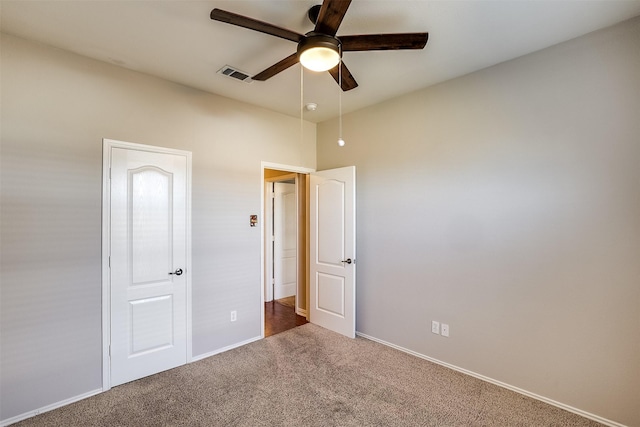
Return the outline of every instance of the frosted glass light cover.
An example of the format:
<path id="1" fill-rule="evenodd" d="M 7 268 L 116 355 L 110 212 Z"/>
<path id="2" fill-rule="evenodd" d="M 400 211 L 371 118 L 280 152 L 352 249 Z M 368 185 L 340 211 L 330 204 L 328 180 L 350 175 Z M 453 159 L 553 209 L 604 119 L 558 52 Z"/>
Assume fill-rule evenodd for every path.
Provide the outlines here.
<path id="1" fill-rule="evenodd" d="M 304 67 L 313 71 L 326 71 L 335 67 L 340 62 L 340 57 L 337 51 L 326 47 L 314 47 L 304 50 L 300 55 L 300 62 Z"/>

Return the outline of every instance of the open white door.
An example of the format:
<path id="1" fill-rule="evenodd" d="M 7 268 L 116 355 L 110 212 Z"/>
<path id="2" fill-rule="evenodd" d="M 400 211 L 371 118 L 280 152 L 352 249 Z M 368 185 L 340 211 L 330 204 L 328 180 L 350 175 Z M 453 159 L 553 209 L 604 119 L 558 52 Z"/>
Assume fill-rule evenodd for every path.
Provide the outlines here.
<path id="1" fill-rule="evenodd" d="M 310 322 L 352 338 L 355 338 L 355 258 L 355 166 L 310 173 Z"/>

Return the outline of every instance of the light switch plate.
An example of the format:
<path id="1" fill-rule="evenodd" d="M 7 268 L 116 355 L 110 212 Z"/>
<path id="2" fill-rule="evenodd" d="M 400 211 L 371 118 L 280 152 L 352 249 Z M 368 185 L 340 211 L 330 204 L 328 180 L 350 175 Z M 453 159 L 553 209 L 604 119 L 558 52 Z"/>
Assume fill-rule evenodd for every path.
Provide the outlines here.
<path id="1" fill-rule="evenodd" d="M 432 321 L 432 323 L 431 332 L 435 334 L 440 334 L 440 323 L 437 321 Z"/>

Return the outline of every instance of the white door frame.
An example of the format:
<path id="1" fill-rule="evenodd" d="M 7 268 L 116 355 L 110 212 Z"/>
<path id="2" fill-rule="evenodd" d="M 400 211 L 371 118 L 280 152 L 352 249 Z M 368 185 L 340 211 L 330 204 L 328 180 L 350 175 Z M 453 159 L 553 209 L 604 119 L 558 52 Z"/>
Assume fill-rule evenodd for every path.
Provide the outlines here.
<path id="1" fill-rule="evenodd" d="M 103 139 L 102 218 L 102 345 L 102 391 L 108 391 L 111 387 L 110 350 L 111 333 L 110 278 L 109 256 L 110 252 L 110 213 L 111 209 L 110 176 L 111 152 L 112 148 L 118 148 L 158 153 L 182 155 L 187 157 L 187 168 L 186 181 L 187 186 L 186 227 L 186 276 L 186 299 L 187 351 L 186 360 L 189 364 L 192 360 L 192 321 L 191 310 L 192 306 L 191 277 L 191 233 L 191 192 L 192 170 L 192 153 L 188 151 L 167 148 L 107 139 Z"/>
<path id="2" fill-rule="evenodd" d="M 266 270 L 265 265 L 265 224 L 266 220 L 265 211 L 266 188 L 265 181 L 265 169 L 279 170 L 285 172 L 308 174 L 316 171 L 313 169 L 304 167 L 287 165 L 262 161 L 261 164 L 261 179 L 260 183 L 261 189 L 261 201 L 260 205 L 261 213 L 260 218 L 262 219 L 260 223 L 261 249 L 261 313 L 261 338 L 264 338 L 265 318 L 265 301 L 266 297 L 265 292 L 265 282 L 267 279 L 265 275 Z M 298 292 L 296 289 L 296 296 Z"/>

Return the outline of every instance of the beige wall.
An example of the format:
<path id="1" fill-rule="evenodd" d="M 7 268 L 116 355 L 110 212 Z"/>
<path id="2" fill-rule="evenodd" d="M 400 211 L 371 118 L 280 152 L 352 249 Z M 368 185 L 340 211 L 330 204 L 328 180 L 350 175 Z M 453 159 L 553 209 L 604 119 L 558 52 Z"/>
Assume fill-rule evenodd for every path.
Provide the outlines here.
<path id="1" fill-rule="evenodd" d="M 620 25 L 345 116 L 344 133 L 347 147 L 337 148 L 337 121 L 326 122 L 318 126 L 318 169 L 357 165 L 358 231 L 357 331 L 628 426 L 640 426 L 640 91 L 640 17 Z M 451 325 L 449 339 L 429 332 L 432 319 Z"/>
<path id="2" fill-rule="evenodd" d="M 193 271 L 193 356 L 205 354 L 261 336 L 260 228 L 249 228 L 249 215 L 261 213 L 261 161 L 315 168 L 315 124 L 305 123 L 305 141 L 300 140 L 300 120 L 286 116 L 2 34 L 1 63 L 1 254 L 1 349 L 0 420 L 6 420 L 101 388 L 101 271 L 102 137 L 193 151 Z M 230 310 L 237 310 L 238 320 L 232 324 L 229 319 Z"/>

